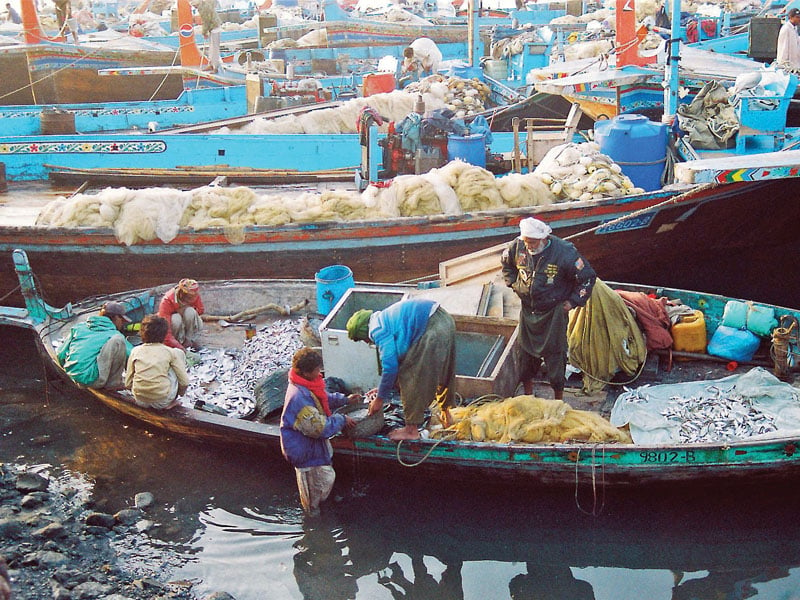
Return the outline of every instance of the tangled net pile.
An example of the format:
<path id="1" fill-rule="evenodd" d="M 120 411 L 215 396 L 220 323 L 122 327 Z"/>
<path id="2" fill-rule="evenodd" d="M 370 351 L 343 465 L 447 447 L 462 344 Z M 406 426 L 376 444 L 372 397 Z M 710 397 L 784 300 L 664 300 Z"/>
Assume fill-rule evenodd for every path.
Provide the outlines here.
<path id="1" fill-rule="evenodd" d="M 627 431 L 615 427 L 597 413 L 572 409 L 568 404 L 560 400 L 551 400 L 528 396 L 518 396 L 497 401 L 471 404 L 450 409 L 454 422 L 449 428 L 432 431 L 432 435 L 440 438 L 454 436 L 457 440 L 478 441 L 494 441 L 504 443 L 568 442 L 573 441 L 633 443 Z"/>
<path id="2" fill-rule="evenodd" d="M 561 145 L 551 149 L 532 173 L 541 177 L 542 182 L 550 186 L 550 190 L 559 200 L 596 200 L 601 198 L 643 193 L 644 189 L 634 186 L 632 181 L 622 173 L 621 167 L 599 151 L 599 145 L 592 141 L 579 144 L 572 143 Z"/>
<path id="3" fill-rule="evenodd" d="M 183 229 L 201 230 L 222 227 L 231 243 L 244 242 L 244 226 L 279 226 L 288 224 L 327 221 L 346 221 L 446 214 L 459 214 L 476 211 L 551 204 L 555 197 L 535 174 L 514 174 L 498 179 L 484 169 L 459 161 L 455 161 L 423 175 L 408 175 L 397 177 L 389 188 L 368 188 L 363 194 L 347 190 L 258 195 L 253 189 L 245 187 L 224 188 L 207 186 L 188 191 L 159 188 L 132 190 L 125 188 L 107 188 L 96 194 L 79 194 L 69 199 L 61 197 L 46 205 L 37 219 L 36 226 L 71 228 L 75 227 L 112 228 L 118 240 L 128 245 L 156 239 L 168 243 Z"/>

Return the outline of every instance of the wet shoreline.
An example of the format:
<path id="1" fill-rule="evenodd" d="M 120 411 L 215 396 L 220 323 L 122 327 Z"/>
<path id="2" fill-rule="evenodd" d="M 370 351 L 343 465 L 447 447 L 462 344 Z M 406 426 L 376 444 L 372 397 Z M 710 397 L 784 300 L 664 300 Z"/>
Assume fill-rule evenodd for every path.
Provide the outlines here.
<path id="1" fill-rule="evenodd" d="M 0 465 L 0 554 L 7 562 L 14 600 L 36 600 L 47 597 L 62 600 L 93 598 L 107 598 L 137 600 L 157 598 L 181 600 L 194 598 L 191 581 L 169 581 L 169 571 L 162 567 L 177 560 L 175 556 L 164 555 L 152 563 L 152 572 L 143 572 L 140 564 L 132 570 L 118 551 L 120 547 L 142 543 L 142 538 L 154 524 L 148 517 L 147 511 L 152 505 L 153 498 L 145 493 L 136 496 L 132 507 L 123 507 L 114 514 L 95 510 L 89 484 L 67 472 L 48 468 L 5 463 Z"/>

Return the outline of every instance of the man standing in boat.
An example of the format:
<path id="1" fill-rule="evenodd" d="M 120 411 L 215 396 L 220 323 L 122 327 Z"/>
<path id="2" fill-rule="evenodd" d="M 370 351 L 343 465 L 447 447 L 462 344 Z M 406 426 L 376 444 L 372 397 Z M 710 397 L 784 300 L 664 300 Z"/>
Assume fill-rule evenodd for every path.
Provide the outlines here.
<path id="1" fill-rule="evenodd" d="M 533 378 L 544 361 L 549 382 L 553 389 L 555 399 L 562 399 L 566 380 L 567 338 L 568 314 L 572 308 L 585 305 L 591 294 L 596 278 L 595 272 L 572 244 L 551 234 L 551 228 L 540 220 L 530 217 L 520 221 L 520 235 L 504 250 L 501 260 L 504 281 L 520 297 L 522 304 L 519 320 L 519 340 L 523 350 L 530 360 L 523 370 L 522 381 L 525 394 L 533 394 Z"/>
<path id="2" fill-rule="evenodd" d="M 221 67 L 220 43 L 222 22 L 217 12 L 217 0 L 193 0 L 192 5 L 196 7 L 201 20 L 202 32 L 207 44 L 209 69 L 212 73 L 218 72 Z"/>
<path id="3" fill-rule="evenodd" d="M 796 73 L 800 73 L 800 38 L 798 35 L 797 27 L 800 23 L 800 9 L 796 8 L 791 8 L 787 14 L 787 20 L 780 29 L 777 42 L 777 52 L 776 61 L 777 65 L 785 70 Z"/>
<path id="4" fill-rule="evenodd" d="M 71 379 L 78 383 L 97 389 L 103 388 L 118 390 L 123 388 L 122 374 L 132 347 L 121 332 L 130 319 L 126 315 L 126 308 L 122 303 L 110 301 L 105 303 L 98 315 L 90 316 L 87 320 L 72 327 L 66 339 L 57 350 L 57 360 Z"/>

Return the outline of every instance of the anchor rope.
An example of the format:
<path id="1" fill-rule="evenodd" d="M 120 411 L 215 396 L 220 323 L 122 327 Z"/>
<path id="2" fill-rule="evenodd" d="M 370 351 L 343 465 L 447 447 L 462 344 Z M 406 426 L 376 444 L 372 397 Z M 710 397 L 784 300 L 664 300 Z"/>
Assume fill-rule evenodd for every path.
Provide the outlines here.
<path id="1" fill-rule="evenodd" d="M 593 445 L 591 456 L 591 477 L 593 500 L 593 504 L 591 512 L 584 509 L 580 502 L 579 495 L 579 466 L 581 449 L 579 447 L 575 461 L 575 492 L 574 494 L 576 506 L 582 513 L 597 516 L 602 513 L 605 503 L 605 447 L 603 447 L 601 467 L 601 478 L 602 494 L 599 510 L 597 504 L 598 500 L 597 493 L 596 462 L 596 453 L 597 445 Z"/>

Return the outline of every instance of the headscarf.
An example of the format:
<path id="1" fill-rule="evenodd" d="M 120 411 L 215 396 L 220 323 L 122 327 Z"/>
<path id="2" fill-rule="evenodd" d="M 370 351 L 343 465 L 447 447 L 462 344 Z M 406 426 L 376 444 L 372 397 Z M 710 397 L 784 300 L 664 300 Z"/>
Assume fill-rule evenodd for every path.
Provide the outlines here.
<path id="1" fill-rule="evenodd" d="M 186 278 L 179 280 L 178 287 L 179 290 L 185 293 L 191 293 L 199 291 L 199 285 L 197 281 L 193 279 Z"/>
<path id="2" fill-rule="evenodd" d="M 290 369 L 288 377 L 291 383 L 305 387 L 317 398 L 326 416 L 329 417 L 332 413 L 329 405 L 327 392 L 325 388 L 325 384 L 324 379 L 321 375 L 314 380 L 308 380 L 301 375 L 294 369 Z"/>
<path id="3" fill-rule="evenodd" d="M 519 224 L 521 237 L 536 239 L 545 239 L 553 231 L 547 224 L 540 220 L 529 216 L 528 218 L 522 219 Z"/>
<path id="4" fill-rule="evenodd" d="M 374 311 L 366 309 L 360 309 L 354 313 L 346 323 L 346 327 L 349 339 L 356 341 L 367 341 L 369 338 L 369 320 Z"/>

